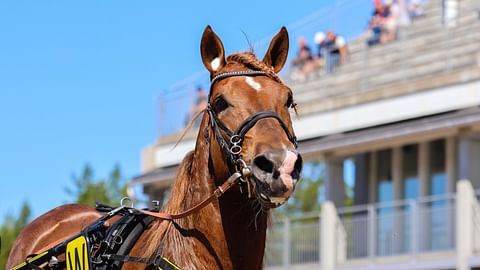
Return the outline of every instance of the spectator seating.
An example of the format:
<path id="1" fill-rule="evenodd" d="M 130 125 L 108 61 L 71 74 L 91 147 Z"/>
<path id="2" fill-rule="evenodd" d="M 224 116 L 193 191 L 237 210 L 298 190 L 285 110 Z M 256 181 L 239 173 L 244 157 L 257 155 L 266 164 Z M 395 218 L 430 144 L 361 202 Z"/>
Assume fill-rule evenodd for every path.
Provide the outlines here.
<path id="1" fill-rule="evenodd" d="M 315 113 L 377 100 L 382 98 L 396 96 L 415 91 L 421 91 L 441 86 L 473 80 L 480 79 L 480 22 L 476 0 L 460 0 L 458 26 L 448 28 L 442 24 L 442 8 L 439 1 L 430 1 L 425 8 L 425 15 L 414 19 L 412 24 L 409 28 L 401 29 L 397 41 L 368 48 L 366 44 L 366 36 L 361 36 L 349 44 L 349 57 L 347 63 L 339 66 L 336 72 L 328 76 L 319 76 L 303 82 L 287 82 L 292 85 L 296 92 L 295 97 L 300 106 L 301 114 Z"/>

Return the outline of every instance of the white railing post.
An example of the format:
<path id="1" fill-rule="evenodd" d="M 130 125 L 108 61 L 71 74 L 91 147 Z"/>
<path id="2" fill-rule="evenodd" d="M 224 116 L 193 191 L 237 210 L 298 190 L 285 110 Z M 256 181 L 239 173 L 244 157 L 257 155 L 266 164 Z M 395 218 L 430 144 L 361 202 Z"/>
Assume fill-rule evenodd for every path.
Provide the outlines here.
<path id="1" fill-rule="evenodd" d="M 318 241 L 319 247 L 318 251 L 319 259 L 319 263 L 321 263 L 323 254 L 322 253 L 322 235 L 322 213 L 320 210 L 319 217 L 319 243 Z"/>
<path id="2" fill-rule="evenodd" d="M 342 222 L 338 216 L 336 212 L 335 214 L 336 218 L 336 223 L 335 221 L 336 227 L 336 231 L 335 229 L 336 235 L 336 244 L 337 242 L 336 251 L 336 264 L 342 263 L 346 261 L 347 253 L 347 234 L 344 227 Z"/>
<path id="3" fill-rule="evenodd" d="M 369 225 L 368 232 L 368 240 L 369 246 L 368 250 L 369 258 L 372 259 L 376 256 L 376 254 L 377 236 L 376 238 L 377 233 L 376 224 L 377 226 L 376 219 L 376 214 L 374 204 L 373 206 L 372 204 L 368 206 L 368 227 Z"/>
<path id="4" fill-rule="evenodd" d="M 337 241 L 336 231 L 337 219 L 338 221 L 336 210 L 333 202 L 327 201 L 322 204 L 321 211 L 321 242 L 320 247 L 321 251 L 321 270 L 333 270 L 335 269 L 337 254 L 337 246 L 336 239 Z"/>
<path id="5" fill-rule="evenodd" d="M 473 211 L 475 203 L 475 197 L 473 188 L 471 182 L 468 180 L 460 180 L 457 184 L 456 207 L 456 234 L 457 270 L 470 270 L 469 261 L 473 253 Z"/>
<path id="6" fill-rule="evenodd" d="M 288 268 L 291 264 L 291 247 L 290 242 L 291 244 L 291 239 L 290 230 L 291 232 L 290 220 L 287 216 L 284 220 L 284 224 L 283 243 L 283 266 L 285 266 L 288 270 Z"/>
<path id="7" fill-rule="evenodd" d="M 417 222 L 419 216 L 418 213 L 418 206 L 417 206 L 419 202 L 414 200 L 410 200 L 409 203 L 410 207 L 411 225 L 410 231 L 411 235 L 410 234 L 411 254 L 413 255 L 417 253 L 418 245 L 418 228 L 419 222 Z"/>

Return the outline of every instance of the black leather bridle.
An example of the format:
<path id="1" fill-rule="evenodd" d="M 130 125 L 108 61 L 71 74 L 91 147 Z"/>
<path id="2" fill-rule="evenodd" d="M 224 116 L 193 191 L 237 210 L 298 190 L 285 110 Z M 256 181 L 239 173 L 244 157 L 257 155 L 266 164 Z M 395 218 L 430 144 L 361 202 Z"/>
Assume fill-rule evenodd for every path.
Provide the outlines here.
<path id="1" fill-rule="evenodd" d="M 246 71 L 234 71 L 221 73 L 212 78 L 210 86 L 210 90 L 208 100 L 207 111 L 209 115 L 209 122 L 215 134 L 215 137 L 226 159 L 228 167 L 231 173 L 238 171 L 241 172 L 242 166 L 246 166 L 241 157 L 242 147 L 245 136 L 250 129 L 254 127 L 259 120 L 267 118 L 272 118 L 277 120 L 289 139 L 297 149 L 298 144 L 296 136 L 288 128 L 288 127 L 275 111 L 261 111 L 253 114 L 246 119 L 233 131 L 226 126 L 218 117 L 211 105 L 210 100 L 212 93 L 213 87 L 215 83 L 226 78 L 238 76 L 268 76 L 267 72 L 248 70 Z M 221 131 L 223 131 L 225 135 L 223 135 Z"/>

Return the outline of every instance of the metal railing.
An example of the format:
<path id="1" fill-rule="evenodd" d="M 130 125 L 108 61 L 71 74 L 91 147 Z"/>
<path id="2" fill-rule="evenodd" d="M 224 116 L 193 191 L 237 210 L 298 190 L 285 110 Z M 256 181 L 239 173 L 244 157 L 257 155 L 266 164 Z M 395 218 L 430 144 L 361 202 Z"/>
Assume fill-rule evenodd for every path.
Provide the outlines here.
<path id="1" fill-rule="evenodd" d="M 368 259 L 388 256 L 411 255 L 433 252 L 454 250 L 456 226 L 455 221 L 455 194 L 443 194 L 411 200 L 405 200 L 357 206 L 338 209 L 338 218 L 336 226 L 336 242 L 342 245 L 335 247 L 337 263 L 342 263 L 349 260 Z M 320 227 L 320 215 L 308 215 L 301 217 L 290 218 L 286 217 L 272 223 L 272 227 L 268 230 L 265 257 L 265 265 L 270 268 L 287 268 L 294 265 L 311 264 L 320 264 L 321 229 Z M 480 209 L 478 209 L 476 223 L 480 225 Z M 480 231 L 476 231 L 476 238 L 480 237 Z M 477 245 L 480 249 L 480 240 Z M 480 226 L 474 227 L 479 230 Z"/>
<path id="2" fill-rule="evenodd" d="M 279 266 L 287 267 L 293 265 L 312 263 L 319 263 L 320 259 L 320 219 L 318 215 L 309 215 L 298 218 L 283 218 L 282 220 L 274 222 L 272 227 L 267 231 L 267 240 L 265 256 L 265 265 L 270 267 Z"/>
<path id="3" fill-rule="evenodd" d="M 453 194 L 445 194 L 445 195 L 426 197 L 415 200 L 406 200 L 340 209 L 338 213 L 345 229 L 347 246 L 346 256 L 347 260 L 385 256 L 404 255 L 443 250 L 452 250 L 455 246 L 455 198 Z"/>
<path id="4" fill-rule="evenodd" d="M 480 190 L 476 190 L 475 194 L 476 200 L 472 205 L 472 212 L 473 218 L 472 216 L 473 230 L 473 249 L 475 253 L 480 253 L 480 203 L 479 205 L 480 197 Z"/>
<path id="5" fill-rule="evenodd" d="M 266 269 L 316 269 L 320 266 L 326 266 L 334 260 L 336 265 L 343 266 L 353 265 L 374 264 L 377 259 L 386 257 L 390 260 L 397 256 L 409 256 L 414 260 L 424 255 L 433 256 L 457 256 L 461 253 L 469 250 L 477 257 L 480 253 L 480 189 L 474 190 L 467 180 L 458 181 L 457 188 L 458 193 L 450 193 L 412 199 L 346 207 L 331 211 L 332 202 L 327 202 L 322 205 L 323 212 L 297 217 L 283 217 L 275 221 L 268 231 L 265 260 Z M 330 249 L 321 250 L 322 245 Z M 333 239 L 330 234 L 334 235 Z"/>

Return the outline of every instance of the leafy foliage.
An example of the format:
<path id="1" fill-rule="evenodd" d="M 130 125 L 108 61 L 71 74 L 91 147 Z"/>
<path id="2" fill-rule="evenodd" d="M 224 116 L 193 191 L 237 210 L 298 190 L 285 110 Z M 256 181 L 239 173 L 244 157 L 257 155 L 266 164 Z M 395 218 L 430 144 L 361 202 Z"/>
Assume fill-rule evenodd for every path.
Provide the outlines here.
<path id="1" fill-rule="evenodd" d="M 121 198 L 126 196 L 126 188 L 119 164 L 115 165 L 107 178 L 103 179 L 94 179 L 94 175 L 93 170 L 89 164 L 84 165 L 80 176 L 72 175 L 73 188 L 65 188 L 65 191 L 72 197 L 74 202 L 94 206 L 96 201 L 115 206 L 119 204 Z M 0 225 L 0 270 L 5 266 L 11 248 L 16 238 L 24 227 L 30 222 L 31 214 L 31 209 L 28 203 L 24 202 L 18 216 L 11 215 L 7 215 L 4 220 L 3 224 Z"/>
<path id="2" fill-rule="evenodd" d="M 94 174 L 93 170 L 89 164 L 85 164 L 80 176 L 72 175 L 73 189 L 67 187 L 65 189 L 68 194 L 73 197 L 74 201 L 78 203 L 94 206 L 95 202 L 99 202 L 110 205 L 115 206 L 119 204 L 121 198 L 126 196 L 126 188 L 119 164 L 115 165 L 107 178 L 94 180 Z"/>
<path id="3" fill-rule="evenodd" d="M 3 224 L 0 225 L 0 268 L 4 267 L 8 258 L 9 253 L 12 246 L 16 238 L 24 227 L 29 223 L 31 216 L 31 209 L 28 203 L 24 202 L 21 207 L 20 212 L 17 217 L 11 214 L 7 215 L 4 220 Z"/>
<path id="4" fill-rule="evenodd" d="M 276 210 L 276 215 L 294 215 L 304 213 L 312 212 L 320 210 L 322 194 L 322 190 L 324 186 L 324 174 L 325 166 L 323 162 L 317 160 L 313 161 L 305 162 L 301 178 L 296 188 L 292 198 L 288 202 L 288 203 Z"/>

